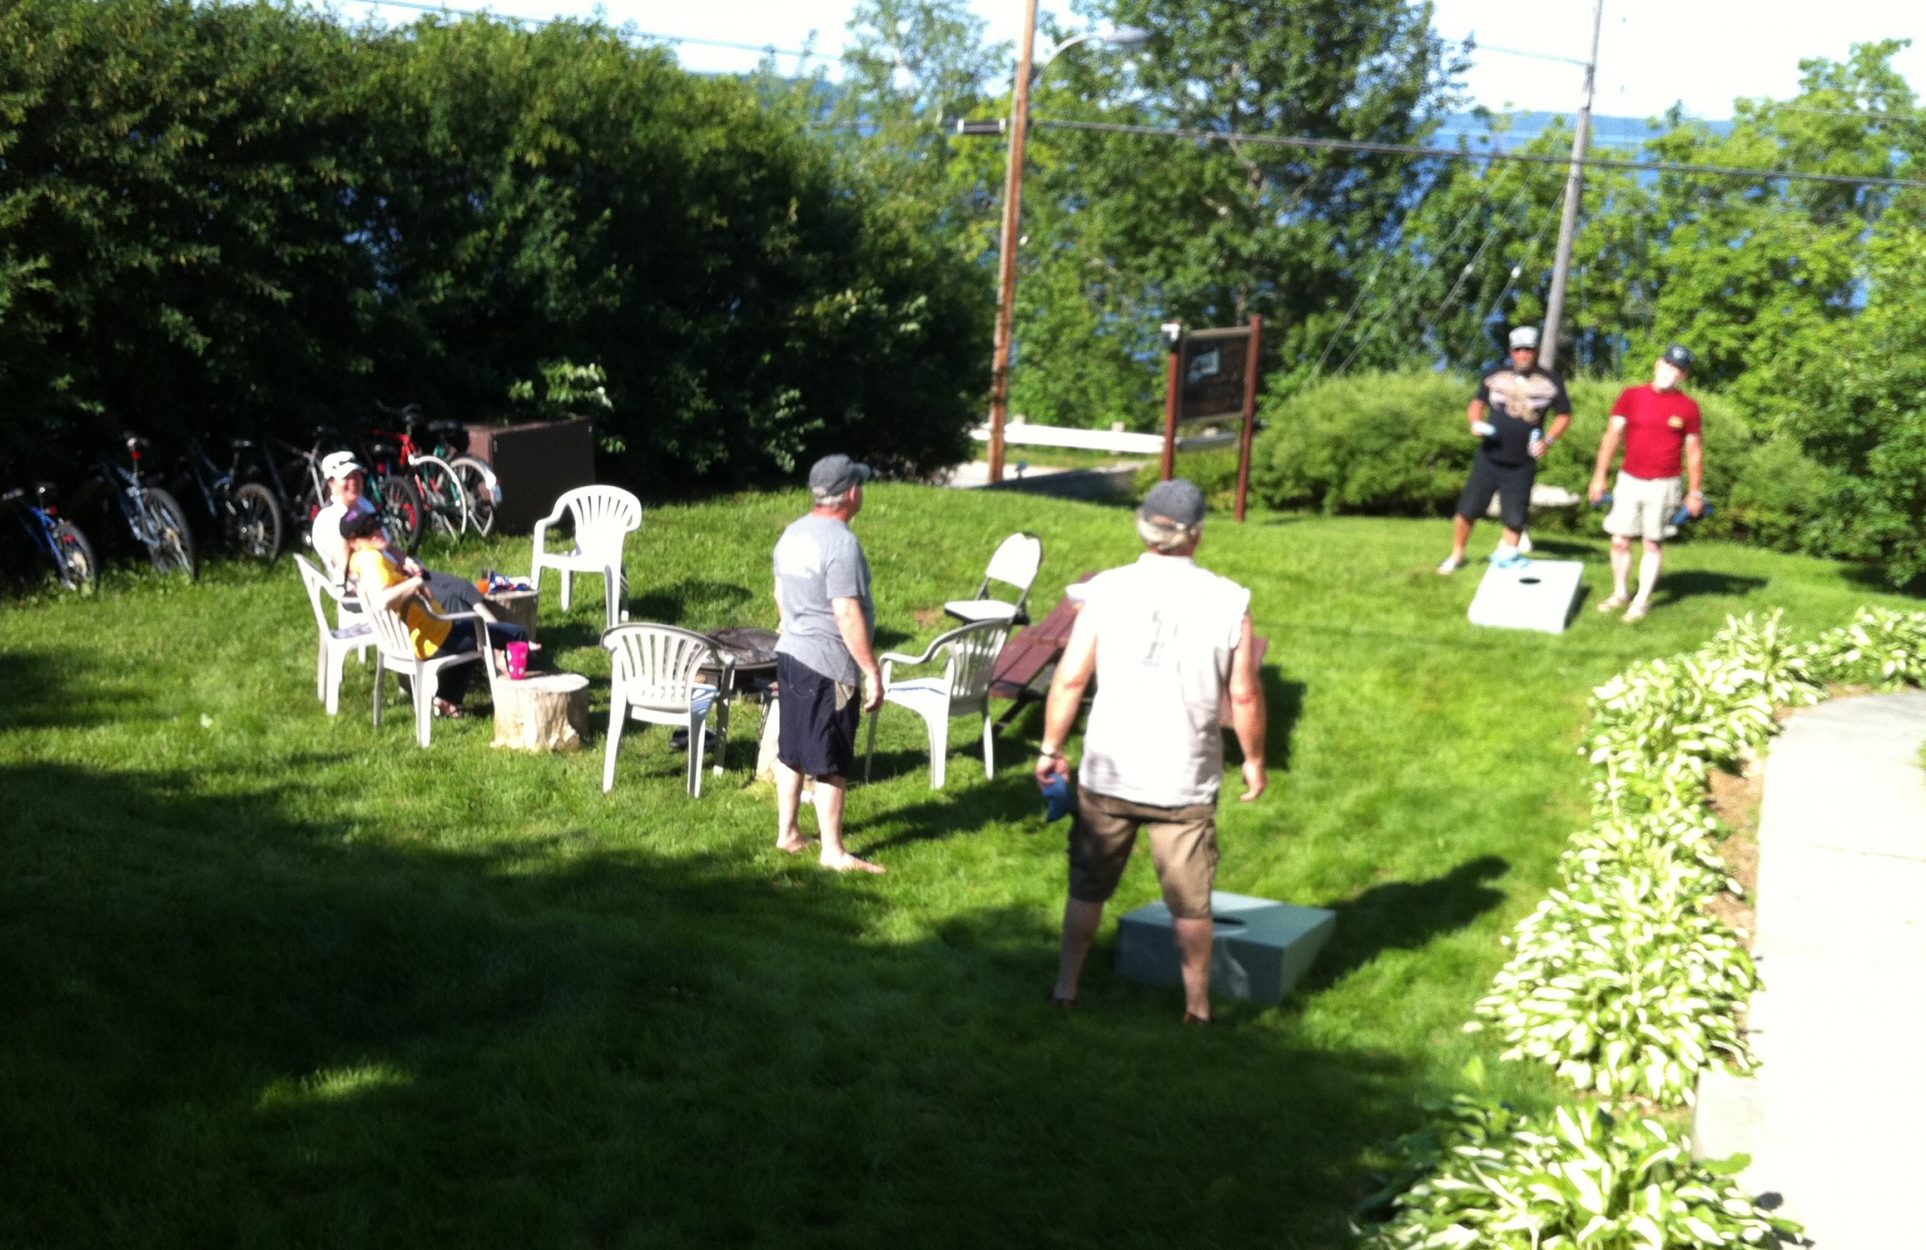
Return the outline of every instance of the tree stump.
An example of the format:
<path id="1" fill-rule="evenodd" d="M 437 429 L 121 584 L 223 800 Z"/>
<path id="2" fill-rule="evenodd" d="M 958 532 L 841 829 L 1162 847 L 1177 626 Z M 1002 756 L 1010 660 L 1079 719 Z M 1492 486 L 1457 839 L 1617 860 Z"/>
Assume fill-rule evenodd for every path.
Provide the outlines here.
<path id="1" fill-rule="evenodd" d="M 495 746 L 541 753 L 581 748 L 581 735 L 587 726 L 589 678 L 575 673 L 538 673 L 519 681 L 502 678 L 494 684 Z"/>
<path id="2" fill-rule="evenodd" d="M 532 590 L 522 591 L 501 591 L 486 595 L 483 599 L 497 621 L 516 624 L 527 631 L 529 641 L 535 642 L 537 633 L 539 592 Z"/>

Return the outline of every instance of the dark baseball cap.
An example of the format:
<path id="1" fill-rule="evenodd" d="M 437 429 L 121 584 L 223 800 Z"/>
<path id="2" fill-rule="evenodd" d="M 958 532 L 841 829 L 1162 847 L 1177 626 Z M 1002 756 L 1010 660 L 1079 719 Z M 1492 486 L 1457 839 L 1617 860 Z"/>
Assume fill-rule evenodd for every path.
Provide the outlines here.
<path id="1" fill-rule="evenodd" d="M 1673 343 L 1666 348 L 1662 355 L 1663 360 L 1688 373 L 1692 372 L 1695 364 L 1695 355 L 1690 349 L 1679 343 Z"/>
<path id="2" fill-rule="evenodd" d="M 1138 515 L 1147 520 L 1162 520 L 1187 528 L 1194 528 L 1202 523 L 1206 509 L 1205 499 L 1201 490 L 1193 483 L 1185 479 L 1177 478 L 1157 483 L 1146 496 L 1138 511 Z"/>
<path id="3" fill-rule="evenodd" d="M 837 453 L 822 457 L 810 470 L 808 481 L 813 495 L 831 497 L 840 495 L 869 478 L 872 472 L 868 465 L 855 461 L 847 455 Z"/>

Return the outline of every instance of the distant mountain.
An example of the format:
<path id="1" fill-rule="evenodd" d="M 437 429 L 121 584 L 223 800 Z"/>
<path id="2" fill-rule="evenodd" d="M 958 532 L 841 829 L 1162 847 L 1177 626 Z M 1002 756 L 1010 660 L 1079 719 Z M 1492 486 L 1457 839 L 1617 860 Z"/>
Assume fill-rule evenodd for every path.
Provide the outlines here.
<path id="1" fill-rule="evenodd" d="M 1525 112 L 1497 115 L 1492 119 L 1504 128 L 1495 134 L 1490 124 L 1475 114 L 1466 112 L 1448 115 L 1432 142 L 1437 146 L 1456 146 L 1462 138 L 1473 151 L 1493 147 L 1508 150 L 1520 147 L 1549 130 L 1562 126 L 1569 129 L 1575 115 L 1544 112 Z M 1615 153 L 1630 157 L 1658 132 L 1652 119 L 1612 116 L 1593 114 L 1592 150 L 1602 155 Z M 1720 135 L 1729 132 L 1732 124 L 1729 120 L 1702 122 Z"/>

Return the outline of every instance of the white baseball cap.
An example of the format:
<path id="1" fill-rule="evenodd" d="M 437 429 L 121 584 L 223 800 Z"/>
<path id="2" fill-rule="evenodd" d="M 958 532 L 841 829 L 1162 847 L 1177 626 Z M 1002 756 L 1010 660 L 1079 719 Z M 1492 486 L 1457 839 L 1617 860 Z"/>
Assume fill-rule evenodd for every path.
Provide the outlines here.
<path id="1" fill-rule="evenodd" d="M 331 481 L 344 479 L 351 474 L 359 472 L 365 474 L 367 470 L 355 458 L 352 452 L 344 450 L 327 454 L 321 461 L 321 468 L 325 478 Z"/>
<path id="2" fill-rule="evenodd" d="M 1539 343 L 1539 332 L 1537 328 L 1530 326 L 1520 326 L 1511 330 L 1509 337 L 1509 345 L 1512 350 L 1523 349 L 1537 350 Z"/>

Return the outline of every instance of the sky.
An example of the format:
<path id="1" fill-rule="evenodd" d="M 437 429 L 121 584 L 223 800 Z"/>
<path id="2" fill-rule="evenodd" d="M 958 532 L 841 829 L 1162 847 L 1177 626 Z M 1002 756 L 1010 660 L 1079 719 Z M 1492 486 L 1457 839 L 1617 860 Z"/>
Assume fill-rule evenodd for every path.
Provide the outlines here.
<path id="1" fill-rule="evenodd" d="M 1843 60 L 1854 43 L 1889 38 L 1914 40 L 1894 63 L 1915 90 L 1926 94 L 1926 3 L 1915 0 L 1605 0 L 1594 111 L 1603 115 L 1647 117 L 1681 102 L 1691 117 L 1728 119 L 1735 97 L 1787 98 L 1797 92 L 1800 59 L 1814 56 Z M 595 17 L 651 35 L 705 41 L 673 44 L 684 67 L 703 72 L 741 72 L 755 67 L 759 53 L 741 45 L 778 50 L 777 65 L 784 71 L 836 62 L 856 0 L 709 0 L 697 3 L 645 0 L 449 0 L 451 10 L 479 9 L 509 18 Z M 1594 9 L 1592 0 L 1435 0 L 1435 29 L 1453 41 L 1474 34 L 1482 47 L 1465 82 L 1474 101 L 1492 108 L 1571 113 L 1581 104 Z M 987 22 L 989 38 L 1014 42 L 1020 34 L 1026 0 L 970 0 L 970 7 Z M 333 0 L 342 14 L 403 25 L 421 16 L 421 0 L 385 5 L 359 0 Z M 1066 0 L 1042 0 L 1043 8 L 1080 30 Z M 813 61 L 796 55 L 813 49 Z"/>

